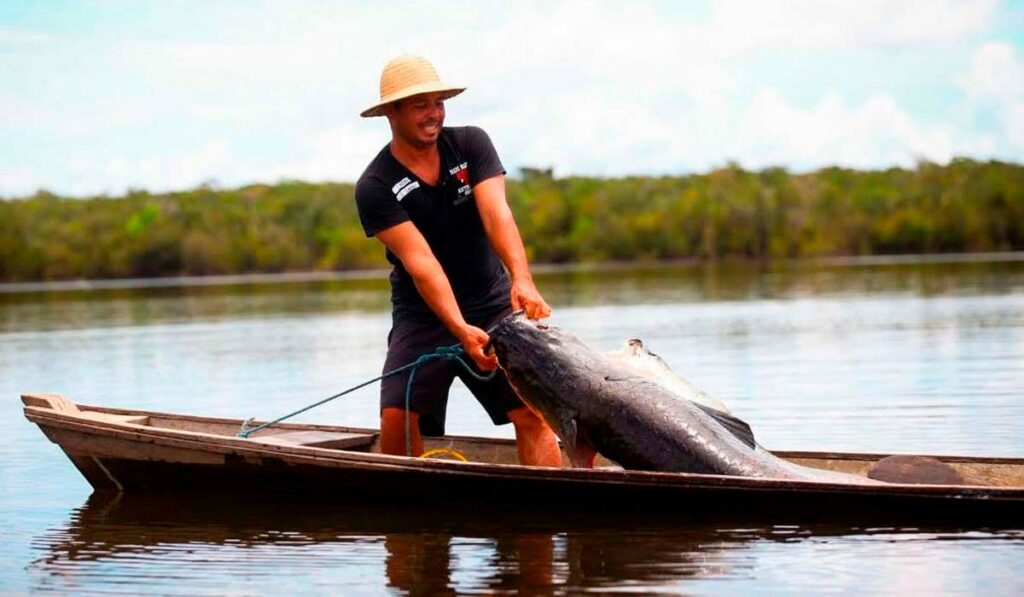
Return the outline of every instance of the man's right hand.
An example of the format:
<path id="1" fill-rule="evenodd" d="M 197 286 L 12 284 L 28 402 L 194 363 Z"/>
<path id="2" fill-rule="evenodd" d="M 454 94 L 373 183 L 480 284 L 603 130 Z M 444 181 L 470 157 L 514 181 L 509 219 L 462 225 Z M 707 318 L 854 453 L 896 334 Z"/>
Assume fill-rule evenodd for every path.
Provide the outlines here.
<path id="1" fill-rule="evenodd" d="M 497 357 L 493 353 L 489 354 L 485 353 L 484 348 L 489 341 L 489 335 L 483 330 L 475 326 L 467 325 L 459 336 L 462 345 L 466 353 L 474 362 L 479 369 L 485 372 L 489 372 L 495 370 L 498 365 Z"/>

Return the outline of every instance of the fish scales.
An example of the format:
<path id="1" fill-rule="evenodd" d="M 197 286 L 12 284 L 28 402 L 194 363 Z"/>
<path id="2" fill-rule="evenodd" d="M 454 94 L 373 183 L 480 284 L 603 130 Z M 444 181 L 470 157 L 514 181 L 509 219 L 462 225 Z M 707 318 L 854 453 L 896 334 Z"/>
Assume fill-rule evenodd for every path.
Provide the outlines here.
<path id="1" fill-rule="evenodd" d="M 870 484 L 875 483 L 867 478 L 805 467 L 780 459 L 758 445 L 749 446 L 704 409 L 652 380 L 592 349 L 573 335 L 559 328 L 532 321 L 519 314 L 513 314 L 491 329 L 491 343 L 512 386 L 525 403 L 544 418 L 563 442 L 576 466 L 585 465 L 585 455 L 595 451 L 627 469 L 715 474 L 770 478 Z"/>

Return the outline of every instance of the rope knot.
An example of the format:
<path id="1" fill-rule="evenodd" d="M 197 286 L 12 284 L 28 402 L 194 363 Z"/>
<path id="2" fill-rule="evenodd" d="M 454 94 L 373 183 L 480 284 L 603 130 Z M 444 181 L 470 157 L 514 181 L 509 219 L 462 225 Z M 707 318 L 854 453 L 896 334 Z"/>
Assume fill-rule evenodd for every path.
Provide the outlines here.
<path id="1" fill-rule="evenodd" d="M 458 358 L 464 351 L 463 347 L 456 345 L 451 346 L 443 346 L 438 348 L 435 352 L 438 356 L 445 358 Z"/>

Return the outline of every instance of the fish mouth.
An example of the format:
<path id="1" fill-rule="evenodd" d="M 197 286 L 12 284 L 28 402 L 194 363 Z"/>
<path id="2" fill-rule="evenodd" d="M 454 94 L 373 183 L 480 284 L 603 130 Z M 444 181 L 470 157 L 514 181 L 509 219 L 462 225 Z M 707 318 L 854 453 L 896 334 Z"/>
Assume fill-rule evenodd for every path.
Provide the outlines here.
<path id="1" fill-rule="evenodd" d="M 524 315 L 525 309 L 519 309 L 502 318 L 497 322 L 486 330 L 488 335 L 488 339 L 483 348 L 484 354 L 496 354 L 495 345 L 495 336 L 501 335 L 504 329 L 508 326 L 510 321 L 515 319 Z"/>
<path id="2" fill-rule="evenodd" d="M 509 325 L 514 322 L 519 323 L 528 323 L 538 330 L 543 331 L 549 330 L 549 326 L 537 320 L 528 318 L 525 314 L 525 309 L 521 308 L 510 313 L 486 330 L 489 335 L 494 333 L 500 328 L 505 325 Z"/>
<path id="3" fill-rule="evenodd" d="M 489 336 L 493 335 L 507 322 L 511 320 L 524 315 L 526 310 L 521 308 L 512 312 L 501 319 L 496 323 L 486 330 Z M 487 344 L 488 348 L 491 343 L 490 339 Z"/>
<path id="4" fill-rule="evenodd" d="M 488 352 L 494 352 L 499 360 L 499 364 L 503 364 L 510 351 L 521 352 L 525 346 L 535 346 L 539 342 L 544 342 L 541 338 L 546 336 L 546 332 L 552 328 L 537 321 L 527 318 L 524 309 L 517 309 L 486 330 L 489 338 L 483 349 Z M 538 333 L 545 335 L 540 337 Z"/>

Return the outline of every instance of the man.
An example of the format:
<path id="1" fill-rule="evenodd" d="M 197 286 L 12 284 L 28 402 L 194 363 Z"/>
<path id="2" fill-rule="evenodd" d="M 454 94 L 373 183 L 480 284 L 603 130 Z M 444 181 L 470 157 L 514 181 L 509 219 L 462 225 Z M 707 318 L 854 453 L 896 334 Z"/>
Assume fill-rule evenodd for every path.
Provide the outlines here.
<path id="1" fill-rule="evenodd" d="M 393 139 L 377 155 L 358 180 L 355 195 L 360 218 L 367 236 L 374 236 L 386 246 L 386 257 L 393 266 L 391 275 L 393 318 L 384 370 L 393 370 L 440 346 L 459 343 L 479 371 L 495 371 L 496 358 L 484 350 L 489 338 L 485 330 L 514 309 L 524 309 L 527 316 L 536 319 L 550 316 L 550 309 L 536 288 L 528 268 L 522 241 L 505 197 L 504 169 L 486 133 L 477 127 L 444 128 L 444 101 L 465 90 L 443 85 L 432 65 L 421 57 L 406 55 L 387 63 L 380 78 L 380 101 L 360 115 L 364 117 L 387 116 Z M 422 435 L 443 435 L 449 386 L 458 374 L 497 424 L 514 423 L 520 463 L 560 467 L 561 455 L 554 434 L 540 418 L 519 400 L 501 373 L 485 383 L 465 373 L 458 363 L 438 359 L 421 366 L 416 372 L 407 414 L 405 409 L 406 375 L 390 376 L 381 382 L 381 450 L 390 454 L 406 454 L 406 416 L 409 421 L 411 451 L 416 455 L 422 454 Z"/>

